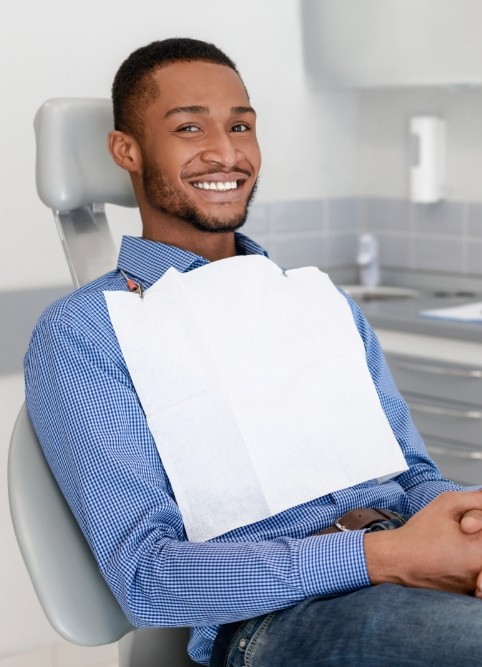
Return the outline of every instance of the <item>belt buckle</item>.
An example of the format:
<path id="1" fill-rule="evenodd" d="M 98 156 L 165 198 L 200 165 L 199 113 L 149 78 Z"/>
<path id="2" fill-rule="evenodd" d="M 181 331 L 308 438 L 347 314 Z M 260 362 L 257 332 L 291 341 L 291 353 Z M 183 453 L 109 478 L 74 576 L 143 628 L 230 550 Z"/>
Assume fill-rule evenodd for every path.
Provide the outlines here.
<path id="1" fill-rule="evenodd" d="M 342 517 L 340 517 L 334 522 L 334 525 L 339 531 L 344 532 L 350 532 L 350 529 L 343 525 L 341 522 Z"/>

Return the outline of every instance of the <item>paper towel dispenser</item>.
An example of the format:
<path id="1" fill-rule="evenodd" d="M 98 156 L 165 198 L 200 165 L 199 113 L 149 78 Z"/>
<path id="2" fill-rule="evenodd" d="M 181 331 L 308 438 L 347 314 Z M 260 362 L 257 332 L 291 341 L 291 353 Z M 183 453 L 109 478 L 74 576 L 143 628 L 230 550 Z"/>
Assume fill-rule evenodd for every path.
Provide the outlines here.
<path id="1" fill-rule="evenodd" d="M 482 20 L 482 2 L 478 0 L 301 0 L 305 67 L 311 82 L 316 86 L 328 89 L 401 86 L 464 85 L 482 85 L 482 41 L 480 35 Z"/>

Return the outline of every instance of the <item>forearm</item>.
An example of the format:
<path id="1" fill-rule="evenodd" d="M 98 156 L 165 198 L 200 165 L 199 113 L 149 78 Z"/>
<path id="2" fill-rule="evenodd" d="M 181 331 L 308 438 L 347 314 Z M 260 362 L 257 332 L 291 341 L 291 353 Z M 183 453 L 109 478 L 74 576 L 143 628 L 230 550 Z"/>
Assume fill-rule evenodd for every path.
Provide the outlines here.
<path id="1" fill-rule="evenodd" d="M 119 553 L 120 564 L 113 561 L 106 576 L 131 621 L 137 625 L 210 625 L 248 618 L 286 607 L 309 597 L 345 593 L 369 585 L 364 559 L 362 532 L 353 532 L 298 540 L 282 538 L 259 543 L 227 542 L 193 543 L 162 540 L 157 544 L 140 546 L 136 557 L 126 560 L 126 553 Z M 130 562 L 130 572 L 126 573 L 125 562 Z"/>
<path id="2" fill-rule="evenodd" d="M 113 359 L 84 337 L 62 326 L 52 326 L 52 331 L 39 331 L 42 355 L 35 339 L 32 343 L 26 366 L 27 400 L 32 419 L 54 473 L 94 553 L 101 570 L 132 622 L 139 625 L 175 625 L 214 624 L 251 616 L 288 606 L 312 595 L 331 595 L 368 585 L 361 536 L 354 534 L 288 540 L 274 525 L 256 536 L 256 530 L 244 529 L 237 534 L 208 543 L 185 542 L 181 516 L 174 502 L 168 479 L 129 379 L 121 367 L 121 359 Z"/>

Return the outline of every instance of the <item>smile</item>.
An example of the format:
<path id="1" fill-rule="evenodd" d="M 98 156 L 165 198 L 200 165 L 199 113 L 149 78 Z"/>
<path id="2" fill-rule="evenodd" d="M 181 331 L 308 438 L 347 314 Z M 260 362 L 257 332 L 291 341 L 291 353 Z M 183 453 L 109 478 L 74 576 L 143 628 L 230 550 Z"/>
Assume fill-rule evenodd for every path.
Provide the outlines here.
<path id="1" fill-rule="evenodd" d="M 233 190 L 237 189 L 238 185 L 236 180 L 231 181 L 225 181 L 227 182 L 215 181 L 193 182 L 192 185 L 196 188 L 206 190 L 222 191 Z"/>

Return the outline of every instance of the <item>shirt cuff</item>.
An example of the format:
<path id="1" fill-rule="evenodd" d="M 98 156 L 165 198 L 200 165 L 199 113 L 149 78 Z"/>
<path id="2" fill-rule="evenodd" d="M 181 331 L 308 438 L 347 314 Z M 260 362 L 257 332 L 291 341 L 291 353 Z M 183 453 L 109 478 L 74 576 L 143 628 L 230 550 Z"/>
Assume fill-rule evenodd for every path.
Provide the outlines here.
<path id="1" fill-rule="evenodd" d="M 342 594 L 370 586 L 370 582 L 366 565 L 364 547 L 364 530 L 351 531 L 329 534 L 321 536 L 311 536 L 303 540 L 300 552 L 300 567 L 302 584 L 308 597 L 325 596 Z"/>

